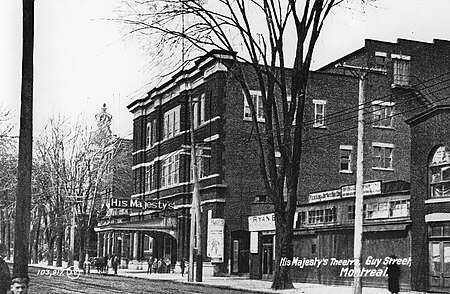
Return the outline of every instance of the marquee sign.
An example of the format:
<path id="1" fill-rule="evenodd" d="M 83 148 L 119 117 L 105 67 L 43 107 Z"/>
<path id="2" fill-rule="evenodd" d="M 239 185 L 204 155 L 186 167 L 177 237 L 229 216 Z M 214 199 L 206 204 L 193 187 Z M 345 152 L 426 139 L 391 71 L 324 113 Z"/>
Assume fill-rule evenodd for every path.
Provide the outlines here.
<path id="1" fill-rule="evenodd" d="M 175 205 L 173 202 L 169 202 L 158 200 L 149 200 L 145 201 L 138 199 L 124 199 L 110 198 L 110 208 L 128 209 L 132 209 L 155 210 L 162 211 L 169 210 L 173 210 Z"/>

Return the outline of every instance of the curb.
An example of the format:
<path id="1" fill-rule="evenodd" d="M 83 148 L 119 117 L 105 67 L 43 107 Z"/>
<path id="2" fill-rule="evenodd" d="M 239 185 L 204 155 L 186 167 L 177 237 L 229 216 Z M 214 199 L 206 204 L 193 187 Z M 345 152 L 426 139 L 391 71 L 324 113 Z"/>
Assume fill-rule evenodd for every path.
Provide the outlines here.
<path id="1" fill-rule="evenodd" d="M 226 290 L 231 290 L 229 289 L 240 291 L 246 291 L 243 293 L 255 293 L 260 294 L 275 293 L 272 291 L 257 290 L 235 287 L 232 285 L 229 286 L 225 285 L 217 285 L 201 282 L 191 282 L 175 280 L 167 279 L 153 279 L 153 282 L 154 281 L 160 281 L 181 284 L 186 284 L 199 286 L 204 287 L 214 288 Z M 152 279 L 142 277 L 134 276 L 130 276 L 122 274 L 117 274 L 117 276 L 119 276 L 132 279 L 151 280 L 152 280 Z M 30 264 L 27 266 L 31 267 L 38 268 L 51 268 L 42 265 L 36 264 Z"/>

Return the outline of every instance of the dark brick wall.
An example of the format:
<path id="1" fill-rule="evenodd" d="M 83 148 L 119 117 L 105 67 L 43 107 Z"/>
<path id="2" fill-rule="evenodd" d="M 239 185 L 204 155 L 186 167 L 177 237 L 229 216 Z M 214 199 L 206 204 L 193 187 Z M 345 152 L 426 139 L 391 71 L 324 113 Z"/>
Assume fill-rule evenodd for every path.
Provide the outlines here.
<path id="1" fill-rule="evenodd" d="M 412 268 L 412 277 L 411 281 L 413 290 L 423 291 L 427 289 L 428 281 L 428 251 L 427 226 L 425 222 L 425 215 L 438 212 L 447 213 L 450 211 L 450 203 L 446 202 L 425 204 L 425 200 L 429 198 L 429 192 L 428 167 L 430 158 L 437 147 L 441 145 L 450 146 L 450 138 L 448 132 L 450 128 L 450 112 L 446 111 L 423 121 L 419 121 L 411 126 L 411 140 L 412 144 L 411 161 L 411 200 L 411 217 L 413 222 L 411 227 L 412 235 L 412 257 L 413 261 Z"/>

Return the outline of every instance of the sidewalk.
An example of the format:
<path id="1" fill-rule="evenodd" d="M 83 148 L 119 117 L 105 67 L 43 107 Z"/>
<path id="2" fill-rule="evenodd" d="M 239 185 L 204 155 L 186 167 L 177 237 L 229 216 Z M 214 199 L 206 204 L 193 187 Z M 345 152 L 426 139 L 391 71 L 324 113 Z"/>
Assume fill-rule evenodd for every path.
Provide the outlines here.
<path id="1" fill-rule="evenodd" d="M 293 294 L 352 294 L 354 289 L 350 286 L 339 286 L 325 285 L 306 283 L 294 283 L 295 289 L 287 290 L 281 290 L 275 291 L 270 288 L 272 283 L 271 281 L 263 280 L 256 280 L 240 277 L 215 277 L 208 275 L 204 275 L 203 282 L 194 282 L 195 284 L 205 286 L 227 289 L 235 289 L 243 291 L 245 293 L 270 293 Z M 118 275 L 122 276 L 153 280 L 162 280 L 183 283 L 188 283 L 186 273 L 183 277 L 179 272 L 177 273 L 147 274 L 146 268 L 141 270 L 127 269 L 118 269 Z M 363 290 L 363 294 L 389 294 L 388 289 L 365 287 Z M 38 264 L 31 264 L 28 266 L 43 268 L 58 269 L 57 267 L 47 266 L 45 262 Z M 401 291 L 402 294 L 418 294 L 418 292 L 407 292 Z M 96 269 L 91 269 L 91 275 L 92 275 L 97 273 Z M 108 274 L 112 274 L 112 269 L 110 269 Z"/>

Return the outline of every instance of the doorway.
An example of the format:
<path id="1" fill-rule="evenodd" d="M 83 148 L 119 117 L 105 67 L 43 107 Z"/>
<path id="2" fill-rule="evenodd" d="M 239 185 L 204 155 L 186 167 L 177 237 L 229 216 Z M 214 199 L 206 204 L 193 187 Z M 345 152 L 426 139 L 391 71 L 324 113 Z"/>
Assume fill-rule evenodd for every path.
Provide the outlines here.
<path id="1" fill-rule="evenodd" d="M 273 274 L 274 254 L 274 236 L 272 235 L 263 235 L 262 238 L 262 278 L 265 279 L 271 279 Z"/>
<path id="2" fill-rule="evenodd" d="M 431 241 L 429 244 L 429 276 L 430 290 L 445 291 L 450 291 L 450 241 Z"/>

